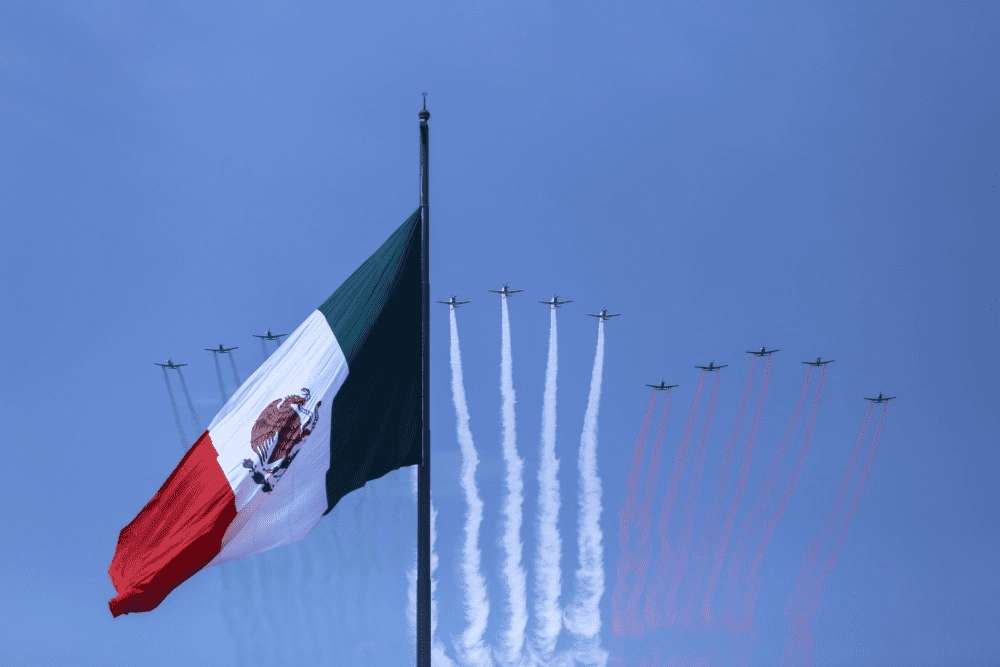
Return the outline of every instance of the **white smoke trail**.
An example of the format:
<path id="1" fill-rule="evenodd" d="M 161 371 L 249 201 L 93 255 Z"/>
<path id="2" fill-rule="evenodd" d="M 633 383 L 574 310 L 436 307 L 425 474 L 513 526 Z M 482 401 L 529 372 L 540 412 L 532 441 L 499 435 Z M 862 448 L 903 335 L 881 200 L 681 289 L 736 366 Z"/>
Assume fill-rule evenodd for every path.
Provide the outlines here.
<path id="1" fill-rule="evenodd" d="M 540 466 L 538 474 L 539 486 L 539 516 L 537 525 L 538 541 L 535 565 L 535 611 L 537 622 L 534 637 L 535 649 L 541 661 L 547 662 L 551 659 L 562 625 L 562 612 L 559 602 L 562 587 L 561 574 L 561 539 L 558 529 L 558 519 L 561 503 L 558 475 L 559 463 L 555 450 L 556 430 L 556 397 L 558 362 L 556 310 L 553 306 L 550 310 L 550 333 L 543 402 Z"/>
<path id="2" fill-rule="evenodd" d="M 438 566 L 438 557 L 435 550 L 436 534 L 436 523 L 437 511 L 431 503 L 431 528 L 430 532 L 431 570 L 431 653 L 432 663 L 444 667 L 454 667 L 455 663 L 445 654 L 445 644 L 436 636 L 437 622 L 438 618 L 436 596 L 437 581 L 434 574 Z"/>
<path id="3" fill-rule="evenodd" d="M 600 645 L 601 622 L 599 604 L 604 591 L 603 552 L 600 524 L 602 488 L 597 471 L 596 449 L 597 445 L 597 420 L 603 371 L 604 349 L 603 319 L 599 324 L 598 338 L 589 397 L 584 422 L 578 463 L 580 476 L 578 535 L 579 565 L 576 575 L 576 593 L 573 602 L 564 615 L 564 626 L 577 637 L 576 657 L 580 663 L 596 665 L 607 665 L 608 654 Z"/>
<path id="4" fill-rule="evenodd" d="M 460 637 L 458 652 L 459 660 L 465 665 L 488 667 L 493 664 L 489 649 L 485 645 L 483 638 L 487 625 L 490 608 L 485 580 L 481 570 L 481 553 L 478 541 L 483 515 L 483 504 L 474 478 L 479 461 L 469 426 L 470 419 L 466 399 L 455 310 L 452 306 L 450 313 L 452 390 L 457 420 L 457 436 L 463 458 L 460 481 L 468 507 L 465 526 L 465 536 L 461 569 L 467 627 Z"/>
<path id="5" fill-rule="evenodd" d="M 329 648 L 332 654 L 329 663 L 346 664 L 347 657 L 345 653 L 351 635 L 348 630 L 346 620 L 348 615 L 344 605 L 346 585 L 342 582 L 350 577 L 347 567 L 348 559 L 341 541 L 340 512 L 335 512 L 326 518 L 316 529 L 321 533 L 323 541 L 323 551 L 326 556 L 327 564 L 323 569 L 322 592 L 323 608 L 327 612 L 326 633 Z"/>
<path id="6" fill-rule="evenodd" d="M 434 576 L 438 563 L 438 558 L 435 550 L 436 534 L 436 510 L 431 502 L 430 548 L 431 552 L 431 651 L 432 663 L 446 667 L 454 667 L 454 662 L 446 655 L 444 643 L 436 637 L 437 617 L 437 605 L 435 597 L 437 582 Z M 408 605 L 406 613 L 408 628 L 415 656 L 416 644 L 416 631 L 417 575 L 416 554 L 414 549 L 414 556 L 413 563 L 407 573 L 408 584 Z M 418 471 L 417 466 L 412 466 L 411 484 L 414 500 L 418 499 Z"/>
<path id="7" fill-rule="evenodd" d="M 408 632 L 411 642 L 411 647 L 415 656 L 416 644 L 416 615 L 417 593 L 416 587 L 417 577 L 417 566 L 418 556 L 416 546 L 413 550 L 412 566 L 407 571 L 408 588 L 407 591 L 407 598 L 408 604 L 406 610 L 406 615 Z M 411 483 L 413 499 L 415 503 L 418 501 L 418 466 L 411 466 Z"/>
<path id="8" fill-rule="evenodd" d="M 371 608 L 369 589 L 372 561 L 376 557 L 369 531 L 377 523 L 371 515 L 374 504 L 371 495 L 374 487 L 367 484 L 353 493 L 356 497 L 353 509 L 352 535 L 350 541 L 352 554 L 351 563 L 351 582 L 354 588 L 353 595 L 352 615 L 357 624 L 357 631 L 353 639 L 352 653 L 356 656 L 352 661 L 363 661 L 366 656 L 364 646 L 372 639 L 369 629 L 369 619 Z M 344 599 L 349 599 L 345 590 Z"/>
<path id="9" fill-rule="evenodd" d="M 162 367 L 163 374 L 177 429 L 182 449 L 186 449 L 192 444 L 183 429 L 179 415 L 177 405 L 166 368 Z"/>
<path id="10" fill-rule="evenodd" d="M 522 555 L 522 545 L 520 537 L 522 518 L 523 461 L 516 451 L 515 416 L 514 410 L 515 398 L 512 375 L 511 339 L 506 295 L 502 297 L 502 345 L 501 368 L 502 419 L 503 427 L 502 446 L 506 472 L 505 479 L 507 491 L 503 509 L 504 523 L 502 541 L 504 553 L 503 570 L 508 594 L 507 605 L 508 620 L 501 641 L 502 654 L 501 661 L 508 665 L 521 665 L 524 660 L 525 629 L 527 624 L 526 577 L 521 561 Z"/>
<path id="11" fill-rule="evenodd" d="M 239 375 L 232 352 L 229 352 L 228 354 L 231 367 L 236 385 L 237 389 L 243 384 L 239 376 Z"/>
<path id="12" fill-rule="evenodd" d="M 196 427 L 197 432 L 199 436 L 202 434 L 203 429 L 198 415 L 196 411 L 185 381 L 182 370 L 178 368 L 178 375 L 180 379 L 180 383 L 192 417 L 193 422 Z"/>
<path id="13" fill-rule="evenodd" d="M 222 377 L 221 368 L 218 359 L 217 354 L 213 353 L 213 359 L 220 392 L 223 404 L 227 402 L 228 398 L 225 389 Z"/>
<path id="14" fill-rule="evenodd" d="M 317 537 L 310 537 L 310 539 L 301 541 L 296 548 L 301 560 L 299 601 L 301 618 L 305 620 L 304 624 L 309 638 L 310 658 L 307 662 L 314 664 L 329 664 L 330 658 L 324 655 L 325 651 L 322 641 L 328 635 L 324 630 L 324 622 L 320 619 L 328 614 L 329 601 L 322 598 L 323 591 L 320 586 L 319 574 L 322 568 L 317 566 L 317 557 L 315 550 L 317 543 Z"/>

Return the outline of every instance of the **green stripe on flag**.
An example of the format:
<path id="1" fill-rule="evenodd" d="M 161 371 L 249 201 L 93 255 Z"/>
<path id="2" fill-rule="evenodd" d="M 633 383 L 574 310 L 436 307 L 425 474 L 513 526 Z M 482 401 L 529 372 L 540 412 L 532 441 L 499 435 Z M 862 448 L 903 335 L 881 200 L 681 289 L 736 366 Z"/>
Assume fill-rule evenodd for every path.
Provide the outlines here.
<path id="1" fill-rule="evenodd" d="M 400 467 L 419 464 L 421 457 L 421 365 L 420 212 L 418 208 L 362 266 L 353 273 L 319 309 L 325 317 L 347 359 L 349 375 L 335 397 L 332 407 L 330 468 L 326 475 L 328 511 L 346 494 Z"/>

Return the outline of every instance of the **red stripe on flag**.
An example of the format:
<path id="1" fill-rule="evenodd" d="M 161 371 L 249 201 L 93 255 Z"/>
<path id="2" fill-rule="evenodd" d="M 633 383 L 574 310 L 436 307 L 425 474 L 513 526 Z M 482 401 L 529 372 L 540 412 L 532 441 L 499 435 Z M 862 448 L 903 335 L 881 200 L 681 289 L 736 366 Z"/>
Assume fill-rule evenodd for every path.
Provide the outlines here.
<path id="1" fill-rule="evenodd" d="M 120 532 L 117 549 L 108 571 L 118 595 L 108 602 L 112 615 L 153 610 L 175 588 L 208 564 L 219 553 L 225 531 L 236 515 L 234 497 L 226 477 L 217 461 L 217 454 L 207 430 L 188 452 L 160 489 L 133 521 Z"/>

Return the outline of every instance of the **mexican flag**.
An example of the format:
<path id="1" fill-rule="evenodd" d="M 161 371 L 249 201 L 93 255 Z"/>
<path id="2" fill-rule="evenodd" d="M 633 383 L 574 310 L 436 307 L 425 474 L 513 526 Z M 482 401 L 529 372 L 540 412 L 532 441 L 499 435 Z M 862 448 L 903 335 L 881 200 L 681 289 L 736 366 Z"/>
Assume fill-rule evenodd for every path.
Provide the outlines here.
<path id="1" fill-rule="evenodd" d="M 118 594 L 109 603 L 112 615 L 152 610 L 175 588 L 205 566 L 245 557 L 303 539 L 344 495 L 400 467 L 421 463 L 421 224 L 419 209 L 325 302 L 304 321 L 254 374 L 237 390 L 137 517 L 121 531 L 109 573 Z"/>

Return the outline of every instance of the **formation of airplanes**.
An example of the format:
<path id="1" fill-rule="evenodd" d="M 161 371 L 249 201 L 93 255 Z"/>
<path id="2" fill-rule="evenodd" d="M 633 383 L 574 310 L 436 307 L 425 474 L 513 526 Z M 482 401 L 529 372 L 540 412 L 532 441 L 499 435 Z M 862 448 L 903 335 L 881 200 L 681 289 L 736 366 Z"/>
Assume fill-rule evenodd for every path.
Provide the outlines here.
<path id="1" fill-rule="evenodd" d="M 602 308 L 600 312 L 595 314 L 587 313 L 587 315 L 605 321 L 613 317 L 620 316 L 620 313 L 608 313 L 607 308 Z M 560 300 L 556 294 L 550 300 L 538 301 L 555 309 L 573 300 Z M 525 290 L 512 290 L 506 282 L 500 290 L 487 290 L 507 297 Z M 253 334 L 253 336 L 265 340 L 278 340 L 288 334 L 273 334 L 269 328 L 265 334 Z M 777 349 L 768 350 L 764 345 L 758 351 L 747 350 L 746 353 L 761 357 L 770 355 L 781 350 Z M 456 308 L 472 301 L 458 301 L 457 296 L 453 295 L 449 300 L 437 302 Z M 834 359 L 824 360 L 817 356 L 816 361 L 802 361 L 801 363 L 816 367 L 824 366 L 835 361 Z M 695 365 L 696 368 L 706 371 L 717 371 L 729 364 L 715 365 L 713 360 L 706 366 Z M 876 398 L 864 397 L 864 400 L 868 400 L 874 403 L 885 403 L 897 397 L 886 397 L 880 392 Z M 655 390 L 669 390 L 680 385 L 666 385 L 662 379 L 659 384 L 645 384 Z M 237 346 L 226 348 L 220 343 L 218 348 L 204 348 L 214 353 L 228 353 L 238 348 Z M 178 369 L 188 364 L 174 364 L 170 358 L 166 364 L 154 364 L 169 369 Z"/>

